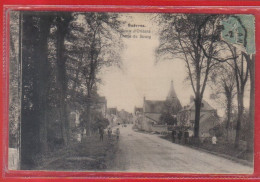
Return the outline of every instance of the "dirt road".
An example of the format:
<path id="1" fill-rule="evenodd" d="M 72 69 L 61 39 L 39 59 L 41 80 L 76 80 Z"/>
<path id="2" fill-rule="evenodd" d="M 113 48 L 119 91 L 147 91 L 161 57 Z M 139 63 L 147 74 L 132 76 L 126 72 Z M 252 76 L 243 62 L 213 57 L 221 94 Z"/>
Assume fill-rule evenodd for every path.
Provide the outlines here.
<path id="1" fill-rule="evenodd" d="M 128 125 L 127 127 L 121 128 L 120 126 L 120 132 L 119 149 L 117 153 L 116 152 L 115 164 L 112 171 L 142 172 L 157 172 L 200 173 L 253 173 L 253 168 L 228 160 L 224 158 L 203 152 L 184 146 L 172 143 L 166 140 L 160 138 L 156 135 L 154 135 L 136 132 L 132 130 L 132 126 Z"/>

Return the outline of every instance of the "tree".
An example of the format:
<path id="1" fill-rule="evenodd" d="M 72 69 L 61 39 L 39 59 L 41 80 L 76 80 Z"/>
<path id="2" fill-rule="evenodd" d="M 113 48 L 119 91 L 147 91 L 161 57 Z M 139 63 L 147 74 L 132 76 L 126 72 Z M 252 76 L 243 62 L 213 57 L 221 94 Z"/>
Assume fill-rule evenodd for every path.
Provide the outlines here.
<path id="1" fill-rule="evenodd" d="M 237 58 L 237 52 L 235 47 L 234 46 L 232 53 L 234 57 L 234 68 L 236 81 L 237 93 L 238 111 L 238 116 L 236 129 L 235 148 L 238 148 L 239 144 L 240 137 L 241 123 L 242 118 L 244 111 L 244 98 L 245 88 L 248 78 L 248 64 L 245 65 L 246 61 L 245 63 L 244 57 L 245 56 L 241 55 Z M 232 51 L 232 48 L 231 49 Z"/>
<path id="2" fill-rule="evenodd" d="M 244 83 L 242 83 L 247 81 L 247 72 L 249 69 L 250 79 L 250 109 L 249 113 L 250 117 L 249 118 L 250 122 L 248 123 L 248 127 L 251 134 L 247 139 L 247 150 L 252 152 L 254 144 L 253 138 L 254 134 L 254 105 L 255 93 L 254 89 L 255 85 L 255 43 L 255 20 L 254 16 L 250 15 L 231 15 L 226 17 L 226 21 L 222 21 L 223 28 L 222 29 L 222 38 L 232 54 L 230 58 L 226 59 L 215 57 L 211 57 L 214 59 L 221 62 L 224 62 L 230 59 L 234 60 L 237 66 L 236 60 L 239 57 L 234 57 L 234 53 L 237 52 L 236 48 L 239 47 L 239 54 L 242 54 L 242 59 L 245 58 L 247 63 L 247 69 L 243 70 L 244 66 L 245 65 L 241 64 L 241 69 L 236 71 L 239 75 L 237 75 L 239 79 L 237 79 L 237 87 L 240 92 L 245 89 L 243 87 Z M 242 93 L 238 97 L 238 104 L 243 105 Z M 202 45 L 201 46 L 206 56 L 208 57 L 208 55 Z M 240 123 L 238 119 L 237 129 L 239 129 Z M 238 147 L 238 136 L 235 146 Z M 241 77 L 245 75 L 245 79 Z M 231 43 L 235 46 L 230 46 Z M 239 74 L 245 72 L 245 74 Z M 236 66 L 235 69 L 239 68 Z M 241 82 L 239 85 L 239 81 Z M 234 51 L 231 50 L 234 49 Z M 237 113 L 240 114 L 242 113 Z"/>
<path id="3" fill-rule="evenodd" d="M 69 144 L 68 143 L 69 137 L 69 131 L 68 133 L 69 128 L 69 124 L 67 112 L 67 101 L 66 103 L 67 97 L 67 80 L 66 65 L 65 46 L 65 38 L 69 31 L 70 31 L 69 26 L 69 24 L 73 17 L 72 16 L 70 12 L 61 12 L 63 13 L 58 13 L 56 17 L 56 25 L 57 29 L 56 34 L 56 50 L 57 58 L 56 56 L 57 72 L 57 86 L 59 93 L 59 100 L 60 114 L 60 118 L 62 129 L 63 140 L 65 145 Z"/>
<path id="4" fill-rule="evenodd" d="M 14 148 L 19 148 L 20 142 L 19 138 L 20 122 L 20 108 L 21 110 L 20 102 L 21 94 L 20 96 L 21 91 L 21 87 L 19 79 L 20 72 L 19 55 L 18 56 L 19 50 L 19 39 L 20 41 L 19 34 L 20 34 L 19 27 L 21 23 L 19 19 L 20 13 L 15 11 L 11 11 L 10 14 L 10 49 L 9 56 L 10 60 L 9 79 L 9 147 Z"/>
<path id="5" fill-rule="evenodd" d="M 176 125 L 177 123 L 177 118 L 173 116 L 168 112 L 163 112 L 160 117 L 160 121 L 163 123 L 166 123 L 168 125 Z"/>
<path id="6" fill-rule="evenodd" d="M 219 16 L 203 15 L 181 14 L 162 14 L 159 19 L 161 28 L 160 33 L 160 44 L 157 50 L 158 57 L 163 57 L 169 59 L 181 59 L 185 61 L 187 70 L 191 85 L 193 91 L 195 96 L 195 119 L 194 134 L 195 138 L 199 139 L 199 129 L 200 113 L 201 105 L 205 89 L 207 84 L 208 78 L 211 73 L 213 68 L 219 63 L 210 57 L 214 56 L 219 54 L 219 45 L 215 43 L 218 42 L 220 38 L 220 25 L 219 27 L 220 20 Z M 201 48 L 202 44 L 205 48 L 205 50 Z M 205 52 L 209 55 L 211 56 L 205 56 Z M 207 23 L 204 22 L 207 20 Z"/>
<path id="7" fill-rule="evenodd" d="M 218 102 L 225 108 L 226 112 L 226 126 L 225 126 L 227 133 L 226 138 L 227 136 L 227 140 L 229 140 L 229 135 L 230 125 L 232 113 L 234 106 L 233 101 L 236 94 L 236 84 L 235 73 L 234 69 L 228 64 L 232 64 L 233 63 L 226 64 L 228 63 L 222 63 L 218 68 L 214 70 L 213 74 L 211 76 L 211 84 L 210 84 L 213 91 L 212 95 L 211 93 L 211 98 Z"/>
<path id="8" fill-rule="evenodd" d="M 120 41 L 120 35 L 119 37 L 121 23 L 118 19 L 118 14 L 112 13 L 92 13 L 82 14 L 82 13 L 77 16 L 85 21 L 81 24 L 74 23 L 74 27 L 77 27 L 78 31 L 74 31 L 68 41 L 76 41 L 78 46 L 72 46 L 72 42 L 68 43 L 69 54 L 70 60 L 76 60 L 78 59 L 80 63 L 76 66 L 78 72 L 75 79 L 73 88 L 76 89 L 75 83 L 78 82 L 79 87 L 85 89 L 86 99 L 85 97 L 87 117 L 85 126 L 89 135 L 91 132 L 91 108 L 93 88 L 100 82 L 98 75 L 99 71 L 105 66 L 109 66 L 113 64 L 119 64 L 120 60 L 120 52 L 122 45 Z M 82 50 L 80 54 L 76 55 L 75 52 L 76 49 Z M 71 66 L 75 68 L 75 66 Z"/>
<path id="9" fill-rule="evenodd" d="M 248 126 L 249 130 L 248 130 L 250 134 L 247 139 L 247 149 L 249 152 L 253 152 L 254 148 L 254 125 L 255 119 L 254 121 L 255 111 L 255 55 L 249 56 L 251 55 L 245 54 L 244 55 L 244 56 L 247 62 L 249 71 L 250 79 L 250 96 L 249 121 Z"/>
<path id="10" fill-rule="evenodd" d="M 47 127 L 48 123 L 47 116 L 48 106 L 47 99 L 49 87 L 50 66 L 48 60 L 48 37 L 50 32 L 50 28 L 53 18 L 51 15 L 40 12 L 34 14 L 29 12 L 27 13 L 22 13 L 21 20 L 22 26 L 27 28 L 20 29 L 23 38 L 20 43 L 21 43 L 22 61 L 22 93 L 21 130 L 22 147 L 21 145 L 22 164 L 32 165 L 34 164 L 33 157 L 39 153 L 44 153 L 48 151 L 47 136 Z"/>

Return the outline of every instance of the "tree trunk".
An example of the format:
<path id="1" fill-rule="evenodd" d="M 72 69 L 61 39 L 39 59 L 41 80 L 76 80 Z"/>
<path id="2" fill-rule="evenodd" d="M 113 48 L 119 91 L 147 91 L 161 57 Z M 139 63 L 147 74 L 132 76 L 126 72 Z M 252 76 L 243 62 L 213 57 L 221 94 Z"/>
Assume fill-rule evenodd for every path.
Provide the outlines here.
<path id="1" fill-rule="evenodd" d="M 237 122 L 236 131 L 235 144 L 235 148 L 238 148 L 239 147 L 240 135 L 241 126 L 241 122 L 243 115 L 244 109 L 244 105 L 243 101 L 244 97 L 244 93 L 242 92 L 237 94 L 238 104 L 238 115 Z"/>
<path id="2" fill-rule="evenodd" d="M 70 21 L 70 16 L 65 16 L 61 18 L 61 16 L 58 16 L 57 19 L 57 84 L 60 95 L 59 98 L 60 122 L 61 120 L 62 135 L 64 144 L 66 145 L 68 144 L 69 132 L 69 125 L 66 101 L 67 87 L 66 63 L 65 50 L 64 43 L 66 34 L 68 30 L 68 26 Z"/>
<path id="3" fill-rule="evenodd" d="M 232 96 L 231 95 L 227 95 L 227 121 L 226 125 L 227 137 L 227 141 L 230 141 L 229 137 L 230 123 L 231 119 L 231 115 L 232 107 L 231 109 L 232 105 Z"/>
<path id="4" fill-rule="evenodd" d="M 249 116 L 249 121 L 248 126 L 249 130 L 249 134 L 247 138 L 247 149 L 249 152 L 253 152 L 254 148 L 254 124 L 255 106 L 255 55 L 253 55 L 251 60 L 250 61 L 249 67 L 250 79 L 250 99 Z"/>
<path id="5" fill-rule="evenodd" d="M 194 136 L 196 140 L 199 140 L 199 135 L 200 119 L 201 103 L 201 98 L 198 96 L 196 96 L 195 101 L 195 116 L 194 131 Z"/>
<path id="6" fill-rule="evenodd" d="M 48 83 L 50 72 L 49 73 L 48 51 L 48 36 L 50 31 L 50 27 L 52 22 L 52 16 L 49 16 L 43 15 L 39 17 L 40 19 L 40 24 L 39 29 L 40 27 L 39 43 L 37 47 L 36 48 L 36 54 L 35 61 L 37 61 L 37 68 L 36 68 L 39 74 L 39 78 L 38 85 L 35 89 L 39 90 L 38 91 L 39 103 L 39 115 L 38 115 L 40 126 L 40 138 L 41 152 L 45 154 L 48 150 L 48 143 L 47 139 L 48 125 L 47 115 L 48 105 L 47 100 L 49 87 L 48 89 Z"/>
<path id="7" fill-rule="evenodd" d="M 88 136 L 91 136 L 91 114 L 90 107 L 90 103 L 87 103 L 87 116 L 86 123 L 87 121 L 86 126 L 86 133 L 87 131 L 86 135 Z"/>
<path id="8" fill-rule="evenodd" d="M 49 70 L 48 55 L 48 48 L 47 44 L 51 21 L 51 16 L 45 16 L 41 14 L 37 15 L 33 15 L 29 14 L 23 14 L 23 27 L 22 34 L 22 42 L 23 44 L 21 53 L 22 61 L 22 87 L 21 130 L 21 155 L 22 169 L 31 169 L 35 164 L 34 157 L 41 152 L 45 153 L 48 149 L 47 136 L 47 102 Z M 40 23 L 36 25 L 35 19 Z"/>

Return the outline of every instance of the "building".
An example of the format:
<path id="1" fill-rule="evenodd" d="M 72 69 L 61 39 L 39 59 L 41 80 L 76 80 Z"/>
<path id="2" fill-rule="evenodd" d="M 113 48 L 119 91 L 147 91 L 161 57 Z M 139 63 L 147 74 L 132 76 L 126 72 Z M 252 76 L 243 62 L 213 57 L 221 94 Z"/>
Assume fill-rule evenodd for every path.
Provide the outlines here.
<path id="1" fill-rule="evenodd" d="M 202 100 L 200 115 L 200 128 L 199 133 L 200 137 L 209 137 L 210 135 L 210 129 L 211 129 L 218 124 L 219 124 L 219 118 L 217 114 L 217 110 L 212 107 L 209 103 L 204 100 Z M 182 126 L 188 128 L 192 136 L 193 134 L 194 127 L 195 121 L 195 104 L 194 99 L 192 96 L 190 99 L 190 104 L 184 107 L 177 115 L 177 119 L 178 121 L 177 126 Z"/>
<path id="2" fill-rule="evenodd" d="M 190 99 L 190 104 L 182 108 L 181 104 L 178 98 L 174 88 L 173 82 L 172 80 L 168 94 L 165 100 L 147 100 L 144 96 L 143 104 L 143 108 L 139 108 L 135 107 L 135 123 L 138 128 L 142 130 L 149 131 L 154 131 L 161 132 L 170 130 L 174 128 L 177 130 L 184 130 L 189 131 L 190 135 L 193 135 L 194 126 L 195 122 L 195 105 L 193 96 Z M 219 118 L 217 115 L 217 110 L 212 107 L 209 103 L 204 100 L 202 102 L 200 116 L 200 134 L 199 132 L 200 137 L 206 137 L 210 136 L 210 130 L 219 123 Z M 170 114 L 173 118 L 177 118 L 177 125 L 173 125 L 167 126 L 162 120 L 161 122 L 161 117 L 163 113 Z"/>
<path id="3" fill-rule="evenodd" d="M 165 100 L 148 100 L 144 97 L 142 110 L 140 109 L 135 109 L 135 115 L 139 114 L 141 110 L 143 112 L 141 116 L 137 117 L 136 122 L 139 128 L 143 130 L 150 131 L 152 131 L 153 126 L 157 125 L 164 125 L 166 124 L 162 122 L 160 118 L 163 112 L 164 113 L 168 113 L 172 115 L 177 115 L 177 114 L 182 108 L 181 104 L 178 98 L 173 85 L 173 81 L 171 81 L 171 83 L 169 91 L 167 96 Z M 163 128 L 167 128 L 167 126 Z"/>
<path id="4" fill-rule="evenodd" d="M 134 114 L 135 116 L 139 115 L 143 113 L 143 108 L 139 107 L 135 107 L 134 110 Z"/>
<path id="5" fill-rule="evenodd" d="M 97 97 L 93 98 L 93 103 L 92 101 L 91 109 L 95 110 L 96 111 L 101 113 L 103 117 L 106 117 L 107 111 L 107 101 L 105 97 L 101 96 L 95 96 Z"/>
<path id="6" fill-rule="evenodd" d="M 132 121 L 133 117 L 134 116 L 130 113 L 122 109 L 122 111 L 121 109 L 118 113 L 119 121 L 121 124 L 128 124 L 133 123 L 133 119 Z"/>
<path id="7" fill-rule="evenodd" d="M 106 117 L 109 121 L 111 127 L 117 125 L 119 123 L 118 119 L 119 121 L 118 116 L 118 111 L 116 107 L 114 108 L 109 108 L 107 109 L 107 113 Z"/>
<path id="8" fill-rule="evenodd" d="M 182 108 L 181 104 L 178 98 L 174 88 L 173 81 L 171 81 L 171 84 L 170 89 L 167 96 L 165 103 L 168 114 L 169 113 L 173 115 L 177 115 L 177 114 Z"/>
<path id="9" fill-rule="evenodd" d="M 117 116 L 118 112 L 117 108 L 116 107 L 114 108 L 108 108 L 107 110 L 107 114 L 112 115 L 113 115 Z"/>

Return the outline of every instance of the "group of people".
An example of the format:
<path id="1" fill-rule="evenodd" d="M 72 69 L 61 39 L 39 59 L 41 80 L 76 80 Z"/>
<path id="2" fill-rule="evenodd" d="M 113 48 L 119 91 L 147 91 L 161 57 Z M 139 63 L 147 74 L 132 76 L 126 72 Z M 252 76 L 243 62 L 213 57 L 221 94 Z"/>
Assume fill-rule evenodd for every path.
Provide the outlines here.
<path id="1" fill-rule="evenodd" d="M 184 144 L 190 143 L 189 142 L 189 132 L 187 131 L 181 132 L 183 131 L 178 131 L 178 134 L 176 130 L 172 130 L 172 142 L 175 143 L 176 143 L 176 138 L 178 139 L 178 143 L 182 143 L 182 137 L 184 132 Z M 217 138 L 214 134 L 213 137 L 211 139 L 212 144 L 215 145 L 217 144 Z"/>
<path id="2" fill-rule="evenodd" d="M 103 141 L 104 135 L 104 130 L 101 126 L 99 129 L 100 141 Z M 110 140 L 112 137 L 112 130 L 110 126 L 107 131 L 108 139 Z M 118 127 L 115 132 L 117 141 L 119 140 L 120 131 Z"/>
<path id="3" fill-rule="evenodd" d="M 176 130 L 172 130 L 172 142 L 175 143 L 176 141 L 176 137 L 178 139 L 178 143 L 181 143 L 182 138 L 183 134 L 183 132 L 181 131 L 178 132 L 178 134 Z M 184 132 L 184 143 L 187 144 L 189 139 L 189 133 L 188 132 Z"/>

